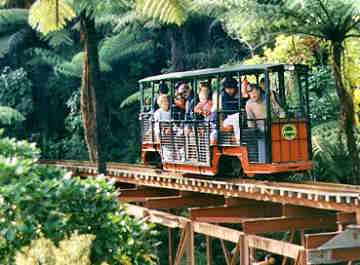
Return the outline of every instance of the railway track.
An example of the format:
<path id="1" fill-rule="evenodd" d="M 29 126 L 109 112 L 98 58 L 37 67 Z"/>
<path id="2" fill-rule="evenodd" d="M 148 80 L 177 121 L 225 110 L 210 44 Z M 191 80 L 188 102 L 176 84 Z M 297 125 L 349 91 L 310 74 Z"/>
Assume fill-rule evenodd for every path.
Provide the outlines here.
<path id="1" fill-rule="evenodd" d="M 107 163 L 107 177 L 115 178 L 117 181 L 121 182 L 154 187 L 196 192 L 204 193 L 229 197 L 238 197 L 278 203 L 284 203 L 312 207 L 321 209 L 336 210 L 346 212 L 354 212 L 359 207 L 360 193 L 360 187 L 355 186 L 330 183 L 316 182 L 290 183 L 282 182 L 264 181 L 249 179 L 216 179 L 207 177 L 195 176 L 191 176 L 187 177 L 181 174 L 177 174 L 172 172 L 167 172 L 151 166 L 133 164 L 113 163 Z M 93 176 L 97 175 L 95 164 L 90 162 L 68 161 L 43 161 L 44 164 L 56 166 L 83 176 Z"/>

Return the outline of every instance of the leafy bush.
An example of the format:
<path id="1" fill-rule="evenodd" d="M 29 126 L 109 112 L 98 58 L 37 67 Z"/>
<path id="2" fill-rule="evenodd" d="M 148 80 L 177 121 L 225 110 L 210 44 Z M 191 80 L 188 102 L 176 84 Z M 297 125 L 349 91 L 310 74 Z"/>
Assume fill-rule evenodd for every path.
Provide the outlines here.
<path id="1" fill-rule="evenodd" d="M 358 184 L 359 180 L 359 176 L 353 171 L 354 167 L 354 163 L 349 154 L 346 148 L 343 135 L 340 132 L 338 121 L 332 121 L 316 126 L 313 130 L 312 142 L 313 146 L 313 161 L 316 167 L 310 172 L 312 176 L 316 177 L 318 181 L 335 182 L 339 183 Z M 360 133 L 356 134 L 358 150 L 360 150 Z"/>
<path id="2" fill-rule="evenodd" d="M 33 112 L 34 108 L 32 94 L 32 83 L 28 77 L 26 71 L 22 68 L 17 69 L 12 71 L 10 67 L 5 67 L 2 72 L 0 76 L 0 106 L 6 106 L 11 107 L 17 110 L 25 116 Z"/>
<path id="3" fill-rule="evenodd" d="M 79 178 L 70 178 L 69 174 L 57 169 L 36 164 L 40 152 L 34 145 L 24 142 L 17 142 L 13 139 L 5 138 L 1 140 L 0 151 L 3 155 L 0 158 L 0 173 L 2 186 L 0 188 L 0 264 L 14 264 L 15 257 L 19 250 L 42 237 L 50 240 L 57 246 L 64 240 L 69 239 L 73 234 L 95 236 L 90 248 L 90 259 L 93 264 L 100 264 L 104 262 L 111 264 L 154 264 L 157 258 L 154 254 L 157 243 L 155 236 L 157 231 L 152 231 L 153 225 L 144 223 L 125 214 L 124 207 L 117 200 L 118 194 L 115 190 L 115 186 L 103 177 L 91 178 L 83 180 Z"/>

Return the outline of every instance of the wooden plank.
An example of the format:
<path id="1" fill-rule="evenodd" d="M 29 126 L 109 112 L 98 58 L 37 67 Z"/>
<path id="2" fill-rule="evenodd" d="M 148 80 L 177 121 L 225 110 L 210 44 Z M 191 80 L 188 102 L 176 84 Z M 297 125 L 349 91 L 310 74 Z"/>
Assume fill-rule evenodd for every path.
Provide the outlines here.
<path id="1" fill-rule="evenodd" d="M 294 205 L 284 204 L 283 207 L 283 213 L 282 215 L 286 217 L 306 217 L 311 215 L 315 215 L 330 214 L 335 212 L 333 211 L 332 211 L 320 209 Z"/>
<path id="2" fill-rule="evenodd" d="M 179 245 L 177 253 L 175 260 L 174 265 L 180 265 L 181 262 L 186 248 L 186 245 L 188 241 L 188 235 L 189 237 L 188 228 L 188 224 L 183 230 L 181 236 Z"/>
<path id="3" fill-rule="evenodd" d="M 321 216 L 299 217 L 293 217 L 287 218 L 283 217 L 277 218 L 268 218 L 260 220 L 252 220 L 243 222 L 243 231 L 248 234 L 258 234 L 263 233 L 280 231 L 297 230 L 312 228 L 319 228 L 332 227 L 337 225 L 336 215 L 319 215 Z"/>
<path id="4" fill-rule="evenodd" d="M 238 223 L 242 223 L 247 220 L 252 220 L 255 218 L 233 217 L 196 217 L 195 220 L 199 222 L 214 223 L 234 223 L 232 224 Z"/>
<path id="5" fill-rule="evenodd" d="M 356 224 L 356 214 L 355 212 L 349 213 L 342 212 L 338 212 L 337 215 L 337 220 L 339 224 L 343 225 Z"/>
<path id="6" fill-rule="evenodd" d="M 333 249 L 332 252 L 332 256 L 333 260 L 338 261 L 345 261 L 356 260 L 360 260 L 360 247 L 352 247 L 354 248 L 337 249 Z"/>
<path id="7" fill-rule="evenodd" d="M 239 236 L 239 242 L 241 242 L 240 251 L 240 264 L 243 265 L 249 265 L 250 263 L 250 251 L 248 243 L 247 238 L 244 233 L 244 235 Z"/>
<path id="8" fill-rule="evenodd" d="M 235 252 L 234 250 L 233 256 L 231 260 L 231 265 L 236 265 L 237 262 L 239 258 L 241 245 L 242 237 L 240 237 L 238 243 L 236 245 Z"/>
<path id="9" fill-rule="evenodd" d="M 235 243 L 237 243 L 240 235 L 242 235 L 245 233 L 230 228 L 224 227 L 217 225 L 205 223 L 197 222 L 193 222 L 194 226 L 194 232 L 221 239 Z"/>
<path id="10" fill-rule="evenodd" d="M 310 234 L 306 234 L 305 237 L 305 248 L 307 249 L 311 249 L 316 248 L 320 246 L 325 243 L 332 238 L 337 235 L 341 233 L 339 232 L 330 232 L 326 233 Z"/>
<path id="11" fill-rule="evenodd" d="M 194 231 L 192 223 L 189 223 L 188 226 L 188 230 L 189 236 L 188 234 L 187 251 L 187 265 L 195 265 L 195 254 L 194 243 L 195 245 L 194 238 Z"/>
<path id="12" fill-rule="evenodd" d="M 213 265 L 212 247 L 212 238 L 210 236 L 206 236 L 206 253 L 207 261 L 207 265 Z"/>
<path id="13" fill-rule="evenodd" d="M 174 196 L 172 197 L 155 198 L 153 199 L 147 198 L 145 201 L 144 205 L 146 208 L 153 209 L 160 209 L 183 208 L 196 207 L 205 206 L 213 206 L 224 205 L 225 200 L 221 197 L 217 197 L 209 196 L 208 198 L 202 197 L 188 197 Z"/>
<path id="14" fill-rule="evenodd" d="M 281 205 L 277 204 L 269 203 L 263 203 L 255 206 L 250 205 L 246 205 L 231 207 L 219 207 L 209 208 L 195 209 L 191 209 L 189 215 L 191 219 L 195 220 L 199 217 L 246 217 L 250 218 L 263 217 L 268 217 L 281 216 L 282 212 Z"/>
<path id="15" fill-rule="evenodd" d="M 286 256 L 295 259 L 298 257 L 299 250 L 300 251 L 305 249 L 301 246 L 285 242 L 267 238 L 261 237 L 254 235 L 246 235 L 246 238 L 248 242 L 248 246 L 253 248 L 260 249 L 276 254 L 283 256 Z"/>
<path id="16" fill-rule="evenodd" d="M 225 244 L 224 240 L 220 239 L 221 246 L 223 251 L 224 257 L 227 265 L 231 265 L 230 253 L 229 252 Z"/>
<path id="17" fill-rule="evenodd" d="M 143 188 L 139 189 L 129 189 L 120 191 L 119 196 L 119 201 L 121 202 L 125 202 L 129 201 L 134 202 L 142 202 L 146 201 L 147 198 L 152 197 L 172 196 L 177 195 L 177 193 L 173 191 L 168 190 L 154 189 L 146 189 Z"/>
<path id="18" fill-rule="evenodd" d="M 175 238 L 174 229 L 170 228 L 168 228 L 168 256 L 169 264 L 174 264 L 175 258 L 176 258 L 175 245 Z"/>

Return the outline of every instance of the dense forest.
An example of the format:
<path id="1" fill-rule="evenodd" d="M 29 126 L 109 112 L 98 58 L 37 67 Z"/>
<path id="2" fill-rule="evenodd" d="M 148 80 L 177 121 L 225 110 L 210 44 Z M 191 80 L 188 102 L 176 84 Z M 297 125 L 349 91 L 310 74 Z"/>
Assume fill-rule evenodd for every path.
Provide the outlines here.
<path id="1" fill-rule="evenodd" d="M 92 245 L 105 252 L 90 257 L 93 264 L 155 264 L 156 257 L 142 250 L 158 243 L 155 233 L 141 233 L 146 229 L 137 221 L 131 221 L 130 231 L 122 231 L 119 224 L 128 217 L 117 216 L 117 205 L 109 203 L 117 196 L 113 188 L 100 179 L 86 182 L 67 179 L 65 173 L 33 166 L 39 159 L 82 160 L 140 163 L 140 137 L 138 79 L 157 74 L 238 64 L 283 63 L 299 63 L 308 65 L 311 69 L 309 80 L 314 169 L 305 175 L 293 175 L 289 177 L 296 180 L 302 178 L 341 183 L 360 184 L 360 98 L 356 98 L 360 84 L 360 6 L 357 1 L 347 0 L 186 0 L 182 1 L 158 0 L 0 0 L 0 174 L 1 194 L 6 200 L 0 209 L 1 215 L 13 221 L 0 224 L 0 261 L 13 265 L 17 251 L 34 239 L 58 242 L 68 237 L 55 233 L 54 227 L 60 226 L 69 236 L 85 227 L 94 219 L 109 215 L 108 226 L 100 230 L 90 230 L 100 238 Z M 81 203 L 92 203 L 97 192 L 101 193 L 99 206 L 91 208 L 93 212 L 82 212 L 70 223 L 63 224 L 62 216 L 77 210 L 65 208 L 66 200 L 58 202 L 59 194 L 49 186 L 59 188 L 62 197 Z M 125 246 L 119 263 L 110 251 L 116 248 L 123 233 L 140 237 L 135 250 L 143 254 L 131 261 L 131 242 Z M 8 211 L 14 204 L 25 204 L 19 217 Z M 105 250 L 102 240 L 115 231 L 118 235 Z M 42 191 L 48 200 L 54 202 L 51 207 L 31 191 L 36 189 Z M 40 211 L 33 216 L 34 207 L 53 210 L 55 222 L 48 217 L 48 212 Z M 85 190 L 88 195 L 82 202 L 76 201 L 78 193 Z M 37 223 L 43 224 L 41 238 L 37 232 Z M 89 243 L 83 248 L 88 248 L 94 238 L 88 238 Z M 15 220 L 22 226 L 14 226 Z M 18 265 L 22 257 L 17 255 Z M 27 142 L 36 143 L 36 148 Z M 149 252 L 157 252 L 149 247 Z M 38 206 L 39 201 L 45 204 Z"/>

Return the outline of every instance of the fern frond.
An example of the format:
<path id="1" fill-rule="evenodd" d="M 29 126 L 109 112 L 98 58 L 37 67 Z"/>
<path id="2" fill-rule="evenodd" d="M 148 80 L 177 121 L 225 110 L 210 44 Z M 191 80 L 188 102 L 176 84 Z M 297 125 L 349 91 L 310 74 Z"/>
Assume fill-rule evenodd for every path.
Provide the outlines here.
<path id="1" fill-rule="evenodd" d="M 0 106 L 0 123 L 8 125 L 12 124 L 16 122 L 20 122 L 25 120 L 25 118 L 20 112 L 15 109 L 8 107 Z"/>
<path id="2" fill-rule="evenodd" d="M 140 54 L 144 53 L 144 52 L 153 48 L 153 41 L 148 41 L 140 42 L 136 41 L 133 35 L 126 32 L 123 32 L 115 36 L 107 39 L 106 39 L 102 45 L 99 52 L 99 58 L 111 65 L 112 64 L 117 62 L 121 60 L 125 60 L 131 56 L 135 57 Z"/>
<path id="3" fill-rule="evenodd" d="M 140 13 L 144 15 L 158 19 L 164 23 L 174 23 L 178 25 L 182 25 L 187 17 L 187 11 L 186 13 L 187 8 L 186 1 L 182 0 L 138 0 L 136 9 Z"/>
<path id="4" fill-rule="evenodd" d="M 51 32 L 43 37 L 45 41 L 47 41 L 48 44 L 53 47 L 64 46 L 70 46 L 74 44 L 74 42 L 72 38 L 71 37 L 71 32 L 67 29 L 62 29 L 64 30 L 53 32 Z"/>
<path id="5" fill-rule="evenodd" d="M 71 62 L 65 62 L 55 67 L 55 71 L 58 72 L 62 73 L 66 75 L 72 76 L 80 78 L 82 77 L 83 67 L 83 60 L 84 52 L 81 52 L 76 55 L 73 58 Z M 107 63 L 101 60 L 99 61 L 100 67 L 100 71 L 103 72 L 108 72 L 112 70 L 111 66 Z"/>
<path id="6" fill-rule="evenodd" d="M 125 99 L 124 99 L 120 105 L 120 108 L 123 108 L 128 106 L 137 102 L 140 102 L 141 96 L 141 95 L 140 91 L 138 91 L 129 96 Z M 145 97 L 150 96 L 152 92 L 152 88 L 149 88 L 144 90 L 144 95 Z"/>
<path id="7" fill-rule="evenodd" d="M 45 63 L 51 66 L 55 66 L 65 62 L 65 59 L 58 54 L 58 53 L 51 51 L 47 49 L 37 48 L 33 48 L 31 49 L 27 49 L 25 53 L 31 57 L 33 59 L 27 62 L 30 65 L 34 65 L 36 68 L 36 63 L 40 60 L 44 63 Z"/>
<path id="8" fill-rule="evenodd" d="M 70 20 L 75 17 L 75 13 L 73 9 L 62 0 L 38 0 L 30 7 L 29 19 L 29 23 L 32 27 L 41 32 L 45 35 L 49 33 L 49 32 L 61 30 L 66 24 Z"/>
<path id="9" fill-rule="evenodd" d="M 18 30 L 27 24 L 28 16 L 29 12 L 25 9 L 0 9 L 0 33 L 1 35 L 5 33 L 12 32 Z"/>

